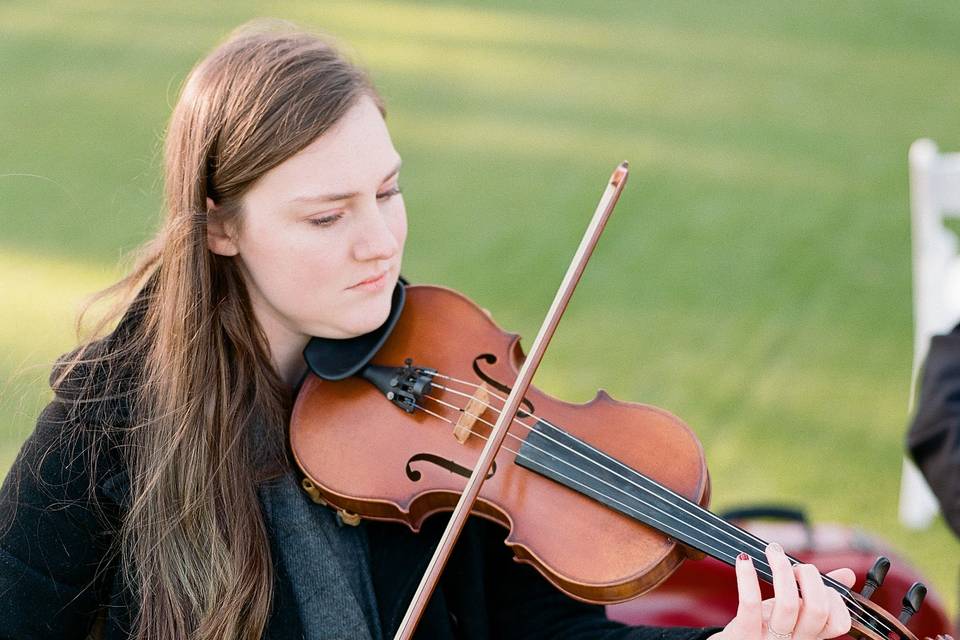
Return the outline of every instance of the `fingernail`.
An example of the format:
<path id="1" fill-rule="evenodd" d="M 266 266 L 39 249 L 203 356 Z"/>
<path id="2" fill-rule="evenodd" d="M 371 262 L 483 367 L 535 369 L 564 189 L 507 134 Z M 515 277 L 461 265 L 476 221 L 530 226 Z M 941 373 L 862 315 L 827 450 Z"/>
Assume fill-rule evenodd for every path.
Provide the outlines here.
<path id="1" fill-rule="evenodd" d="M 770 542 L 766 550 L 777 553 L 783 553 L 782 547 L 776 542 Z"/>
<path id="2" fill-rule="evenodd" d="M 739 561 L 747 561 L 750 559 L 748 554 L 744 552 L 741 552 L 737 557 L 738 562 Z"/>

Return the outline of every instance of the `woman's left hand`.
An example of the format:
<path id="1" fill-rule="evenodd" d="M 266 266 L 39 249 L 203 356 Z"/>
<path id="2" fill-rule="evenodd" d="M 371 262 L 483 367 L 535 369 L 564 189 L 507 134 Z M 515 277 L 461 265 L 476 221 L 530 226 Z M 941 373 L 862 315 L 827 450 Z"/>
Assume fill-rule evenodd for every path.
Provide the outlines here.
<path id="1" fill-rule="evenodd" d="M 819 572 L 813 565 L 803 564 L 793 566 L 779 545 L 773 542 L 766 549 L 767 559 L 772 571 L 774 590 L 774 598 L 762 601 L 757 574 L 752 561 L 746 554 L 741 554 L 736 563 L 739 603 L 737 614 L 721 632 L 712 636 L 710 640 L 818 640 L 846 635 L 850 628 L 851 621 L 848 609 L 837 591 L 825 585 Z M 825 574 L 848 587 L 854 586 L 855 576 L 851 569 L 839 569 Z"/>

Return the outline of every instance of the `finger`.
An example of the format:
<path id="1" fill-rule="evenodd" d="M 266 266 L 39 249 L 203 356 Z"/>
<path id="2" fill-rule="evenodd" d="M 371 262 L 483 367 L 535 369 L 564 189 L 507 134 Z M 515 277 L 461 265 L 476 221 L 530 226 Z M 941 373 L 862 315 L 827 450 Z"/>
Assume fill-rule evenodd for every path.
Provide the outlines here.
<path id="1" fill-rule="evenodd" d="M 757 574 L 751 558 L 746 553 L 742 553 L 738 556 L 735 567 L 739 600 L 736 616 L 723 630 L 729 633 L 732 638 L 759 639 L 762 628 L 761 603 L 761 593 Z"/>
<path id="2" fill-rule="evenodd" d="M 825 575 L 840 582 L 847 587 L 853 587 L 856 581 L 855 573 L 850 568 L 841 568 L 830 571 Z"/>
<path id="3" fill-rule="evenodd" d="M 837 637 L 848 633 L 852 623 L 850 608 L 839 592 L 833 589 L 830 619 L 823 632 L 825 637 Z M 850 568 L 841 568 L 830 571 L 825 575 L 839 582 L 848 588 L 853 587 L 856 581 L 856 574 Z"/>
<path id="4" fill-rule="evenodd" d="M 774 598 L 764 599 L 761 605 L 761 614 L 762 620 L 769 620 L 773 610 L 774 602 Z"/>
<path id="5" fill-rule="evenodd" d="M 795 630 L 795 636 L 796 640 L 812 639 L 822 637 L 821 632 L 827 625 L 832 605 L 832 601 L 819 572 L 813 565 L 801 564 L 793 568 L 802 596 L 802 600 Z"/>
<path id="6" fill-rule="evenodd" d="M 793 632 L 797 622 L 800 605 L 797 585 L 790 560 L 786 556 L 778 543 L 770 543 L 766 549 L 766 556 L 771 569 L 774 592 L 774 604 L 770 618 L 767 622 L 768 629 L 774 632 L 774 636 L 782 636 Z"/>
<path id="7" fill-rule="evenodd" d="M 851 621 L 850 610 L 838 591 L 829 588 L 830 596 L 830 612 L 828 622 L 822 632 L 822 637 L 827 638 L 833 638 L 847 634 L 851 627 Z"/>

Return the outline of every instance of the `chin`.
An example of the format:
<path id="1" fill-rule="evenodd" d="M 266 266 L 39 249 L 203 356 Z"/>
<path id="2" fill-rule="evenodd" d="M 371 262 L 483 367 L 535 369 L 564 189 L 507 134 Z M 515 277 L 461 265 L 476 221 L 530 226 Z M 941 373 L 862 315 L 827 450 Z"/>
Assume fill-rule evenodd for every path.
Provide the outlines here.
<path id="1" fill-rule="evenodd" d="M 386 320 L 389 315 L 391 309 L 392 289 L 391 290 L 391 295 L 386 297 L 384 301 L 377 301 L 377 304 L 363 305 L 367 307 L 355 316 L 349 326 L 344 327 L 345 332 L 351 337 L 362 335 L 373 331 L 381 326 Z"/>

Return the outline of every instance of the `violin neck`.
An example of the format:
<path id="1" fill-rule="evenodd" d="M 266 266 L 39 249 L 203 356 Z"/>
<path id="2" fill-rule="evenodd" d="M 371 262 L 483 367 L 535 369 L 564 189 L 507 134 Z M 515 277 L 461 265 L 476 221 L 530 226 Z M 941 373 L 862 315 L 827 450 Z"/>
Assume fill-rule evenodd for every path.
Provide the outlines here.
<path id="1" fill-rule="evenodd" d="M 743 552 L 751 557 L 758 576 L 770 584 L 773 578 L 765 553 L 767 542 L 733 524 L 554 425 L 538 419 L 517 452 L 516 463 L 595 500 L 721 562 L 734 566 L 738 555 Z M 867 609 L 862 601 L 844 585 L 830 577 L 823 575 L 823 582 L 840 594 L 861 637 L 874 638 L 888 638 L 894 632 L 903 640 L 916 640 L 915 636 L 885 612 L 879 613 Z M 799 564 L 798 560 L 789 556 L 792 563 Z"/>
<path id="2" fill-rule="evenodd" d="M 767 582 L 773 581 L 764 552 L 767 542 L 733 524 L 601 451 L 556 426 L 541 420 L 536 423 L 518 452 L 516 463 L 534 472 L 549 478 L 651 527 L 685 545 L 732 566 L 742 551 L 752 557 L 759 576 Z"/>
<path id="3" fill-rule="evenodd" d="M 519 449 L 516 463 L 534 472 L 549 478 L 661 532 L 685 545 L 732 566 L 741 552 L 750 556 L 759 577 L 772 584 L 772 572 L 765 555 L 767 542 L 733 524 L 554 425 L 538 419 Z M 849 610 L 860 637 L 880 639 L 896 634 L 902 640 L 917 640 L 910 632 L 887 613 L 868 610 L 858 596 L 837 580 L 823 575 L 823 582 L 838 592 Z M 800 563 L 796 558 L 788 556 L 794 564 Z"/>

